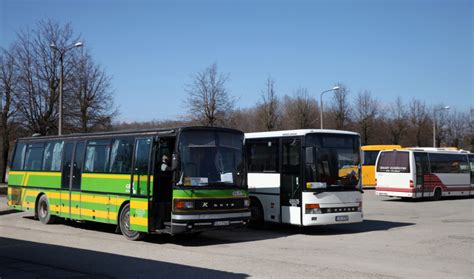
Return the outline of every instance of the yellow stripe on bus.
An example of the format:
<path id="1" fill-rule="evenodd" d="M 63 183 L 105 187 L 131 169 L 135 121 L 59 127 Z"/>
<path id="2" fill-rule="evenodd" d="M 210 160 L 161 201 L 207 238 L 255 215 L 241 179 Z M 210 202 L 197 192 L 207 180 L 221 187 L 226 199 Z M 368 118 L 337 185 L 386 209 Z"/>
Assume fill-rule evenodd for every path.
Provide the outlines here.
<path id="1" fill-rule="evenodd" d="M 131 225 L 135 225 L 148 226 L 148 219 L 143 217 L 135 217 L 131 216 L 130 219 L 130 223 Z"/>
<path id="2" fill-rule="evenodd" d="M 141 201 L 131 200 L 131 202 L 130 207 L 136 209 L 142 209 L 147 210 L 148 208 L 148 202 L 146 201 Z"/>
<path id="3" fill-rule="evenodd" d="M 87 173 L 83 173 L 82 176 L 84 178 L 94 178 L 113 179 L 130 179 L 130 176 L 132 175 L 126 174 L 105 174 Z"/>
<path id="4" fill-rule="evenodd" d="M 130 180 L 131 176 L 130 174 L 107 174 L 99 173 L 101 174 L 95 173 L 83 173 L 82 176 L 84 178 L 90 178 L 109 179 L 126 179 Z M 140 180 L 143 181 L 147 179 L 147 175 L 140 175 Z M 150 176 L 150 182 L 153 182 L 154 176 Z M 134 176 L 134 181 L 136 181 L 138 180 L 138 176 Z"/>
<path id="5" fill-rule="evenodd" d="M 110 214 L 106 211 L 93 210 L 84 208 L 81 208 L 81 215 L 92 216 L 96 216 L 94 217 L 99 218 L 108 219 L 108 214 Z"/>

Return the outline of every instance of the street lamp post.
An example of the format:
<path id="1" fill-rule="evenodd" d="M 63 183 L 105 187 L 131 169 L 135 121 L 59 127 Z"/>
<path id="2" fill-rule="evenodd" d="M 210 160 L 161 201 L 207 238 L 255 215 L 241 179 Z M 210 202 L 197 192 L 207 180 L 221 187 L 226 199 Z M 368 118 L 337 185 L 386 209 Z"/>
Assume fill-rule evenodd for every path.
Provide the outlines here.
<path id="1" fill-rule="evenodd" d="M 433 147 L 436 148 L 436 113 L 437 111 L 448 110 L 450 109 L 450 106 L 446 106 L 441 108 L 435 109 L 434 108 L 433 115 Z"/>
<path id="2" fill-rule="evenodd" d="M 320 93 L 320 107 L 321 105 L 320 112 L 320 128 L 323 129 L 323 99 L 323 94 L 328 93 L 326 92 L 336 91 L 341 87 L 337 86 L 336 86 L 331 89 L 324 91 Z"/>
<path id="3" fill-rule="evenodd" d="M 51 43 L 50 47 L 53 51 L 57 51 L 59 53 L 60 57 L 60 72 L 59 93 L 59 114 L 58 131 L 58 135 L 62 135 L 63 109 L 63 78 L 64 80 L 63 72 L 63 68 L 64 56 L 66 52 L 74 48 L 78 48 L 83 46 L 83 42 L 78 42 L 68 47 L 60 49 L 53 43 Z"/>

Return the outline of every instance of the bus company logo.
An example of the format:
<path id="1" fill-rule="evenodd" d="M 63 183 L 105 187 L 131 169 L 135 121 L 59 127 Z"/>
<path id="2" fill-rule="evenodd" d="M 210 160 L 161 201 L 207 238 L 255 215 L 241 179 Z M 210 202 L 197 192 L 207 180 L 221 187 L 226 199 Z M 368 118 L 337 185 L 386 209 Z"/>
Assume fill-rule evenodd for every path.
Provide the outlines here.
<path id="1" fill-rule="evenodd" d="M 238 196 L 239 197 L 243 196 L 243 192 L 241 191 L 235 191 L 231 194 L 234 196 Z"/>
<path id="2" fill-rule="evenodd" d="M 203 202 L 202 205 L 203 208 L 208 208 L 208 202 Z"/>

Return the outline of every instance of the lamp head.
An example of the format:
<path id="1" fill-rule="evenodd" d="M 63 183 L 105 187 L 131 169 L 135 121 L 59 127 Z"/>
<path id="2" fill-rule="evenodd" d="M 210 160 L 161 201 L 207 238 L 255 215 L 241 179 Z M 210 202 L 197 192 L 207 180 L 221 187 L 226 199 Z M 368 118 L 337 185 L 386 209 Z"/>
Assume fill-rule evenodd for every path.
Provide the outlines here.
<path id="1" fill-rule="evenodd" d="M 333 90 L 338 90 L 341 88 L 338 86 L 336 86 L 331 89 Z"/>
<path id="2" fill-rule="evenodd" d="M 82 42 L 78 42 L 74 44 L 74 47 L 82 47 L 83 45 L 83 43 Z"/>

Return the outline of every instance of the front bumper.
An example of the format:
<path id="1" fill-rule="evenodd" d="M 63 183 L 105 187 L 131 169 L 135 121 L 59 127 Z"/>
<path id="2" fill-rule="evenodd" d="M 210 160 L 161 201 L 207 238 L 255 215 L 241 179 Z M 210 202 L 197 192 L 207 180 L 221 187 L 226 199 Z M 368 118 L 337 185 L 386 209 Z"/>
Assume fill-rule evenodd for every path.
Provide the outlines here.
<path id="1" fill-rule="evenodd" d="M 248 224 L 251 214 L 248 210 L 242 212 L 222 213 L 196 213 L 192 214 L 188 213 L 183 213 L 179 214 L 173 213 L 172 215 L 171 230 L 172 234 L 176 234 L 188 232 L 194 232 L 217 229 L 221 229 L 236 228 L 245 226 Z"/>

